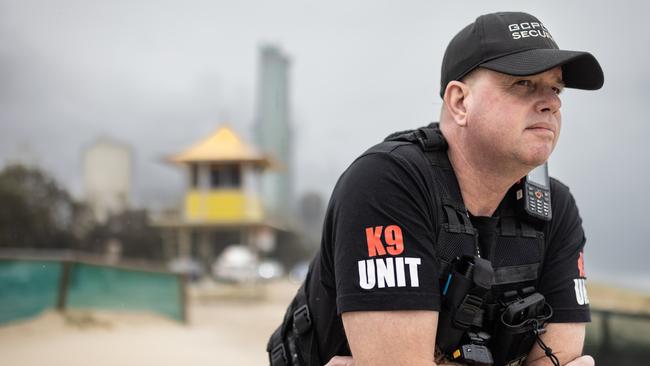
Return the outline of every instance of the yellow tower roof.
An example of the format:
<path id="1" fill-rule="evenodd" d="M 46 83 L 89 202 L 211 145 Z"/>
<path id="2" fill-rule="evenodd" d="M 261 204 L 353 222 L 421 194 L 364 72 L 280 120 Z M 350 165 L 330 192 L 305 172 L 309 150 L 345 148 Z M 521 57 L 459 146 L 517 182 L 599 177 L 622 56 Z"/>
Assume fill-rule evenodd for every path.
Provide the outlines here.
<path id="1" fill-rule="evenodd" d="M 222 162 L 246 162 L 253 163 L 260 166 L 267 167 L 272 164 L 271 160 L 266 156 L 258 152 L 256 148 L 246 143 L 228 126 L 222 126 L 213 134 L 198 142 L 182 152 L 169 158 L 170 161 L 177 163 L 213 162 L 217 163 Z"/>

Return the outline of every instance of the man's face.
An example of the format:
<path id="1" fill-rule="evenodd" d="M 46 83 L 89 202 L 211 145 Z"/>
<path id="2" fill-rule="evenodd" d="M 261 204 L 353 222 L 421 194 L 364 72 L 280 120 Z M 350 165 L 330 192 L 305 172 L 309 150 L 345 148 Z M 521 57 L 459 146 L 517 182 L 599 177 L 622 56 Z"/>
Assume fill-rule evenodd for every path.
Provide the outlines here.
<path id="1" fill-rule="evenodd" d="M 467 101 L 467 138 L 471 148 L 489 160 L 509 166 L 524 166 L 532 167 L 540 165 L 548 159 L 558 140 L 561 126 L 560 101 L 559 95 L 563 87 L 561 67 L 557 67 L 543 73 L 524 77 L 512 76 L 485 69 L 479 69 L 467 79 L 470 91 Z"/>

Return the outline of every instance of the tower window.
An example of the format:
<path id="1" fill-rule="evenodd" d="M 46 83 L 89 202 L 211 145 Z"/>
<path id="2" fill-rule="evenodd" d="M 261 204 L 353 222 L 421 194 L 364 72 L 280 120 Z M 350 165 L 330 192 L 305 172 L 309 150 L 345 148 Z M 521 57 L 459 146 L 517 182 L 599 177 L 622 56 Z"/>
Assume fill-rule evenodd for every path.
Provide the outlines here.
<path id="1" fill-rule="evenodd" d="M 237 188 L 241 186 L 241 170 L 239 166 L 235 164 L 229 164 L 225 165 L 214 165 L 210 167 L 210 180 L 211 188 Z"/>

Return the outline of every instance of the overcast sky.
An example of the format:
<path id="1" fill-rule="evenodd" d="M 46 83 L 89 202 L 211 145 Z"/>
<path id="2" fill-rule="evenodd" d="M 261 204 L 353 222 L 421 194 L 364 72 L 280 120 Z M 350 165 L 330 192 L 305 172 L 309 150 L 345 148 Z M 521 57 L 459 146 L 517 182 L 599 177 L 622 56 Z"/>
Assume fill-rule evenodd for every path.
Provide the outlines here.
<path id="1" fill-rule="evenodd" d="M 605 72 L 605 88 L 595 92 L 567 90 L 563 95 L 563 135 L 550 163 L 550 173 L 569 185 L 578 200 L 588 237 L 587 275 L 650 289 L 648 208 L 649 169 L 650 35 L 647 25 L 650 3 L 643 1 L 535 1 L 523 6 L 521 1 L 384 1 L 301 1 L 297 0 L 181 1 L 60 1 L 0 0 L 0 163 L 27 154 L 78 195 L 81 189 L 81 151 L 101 135 L 134 145 L 136 158 L 135 193 L 137 203 L 159 207 L 179 201 L 182 183 L 180 170 L 162 163 L 160 158 L 179 151 L 227 121 L 250 140 L 254 111 L 258 46 L 267 43 L 279 45 L 291 59 L 291 90 L 297 193 L 314 190 L 327 197 L 340 173 L 360 153 L 392 131 L 419 126 L 437 119 L 441 102 L 437 95 L 442 54 L 451 36 L 482 13 L 506 10 L 527 11 L 539 17 L 563 49 L 588 50 L 598 58 Z"/>

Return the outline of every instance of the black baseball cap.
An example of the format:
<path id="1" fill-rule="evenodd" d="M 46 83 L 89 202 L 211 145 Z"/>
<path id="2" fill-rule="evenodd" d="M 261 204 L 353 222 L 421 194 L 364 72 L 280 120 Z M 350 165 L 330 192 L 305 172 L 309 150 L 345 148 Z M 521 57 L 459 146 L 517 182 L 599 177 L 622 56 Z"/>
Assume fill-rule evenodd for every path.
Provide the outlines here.
<path id="1" fill-rule="evenodd" d="M 442 98 L 447 85 L 451 80 L 459 80 L 477 67 L 482 67 L 510 75 L 521 76 L 537 74 L 561 65 L 565 87 L 578 89 L 595 90 L 601 88 L 604 82 L 603 71 L 594 56 L 587 52 L 560 50 L 547 28 L 534 16 L 521 12 L 499 12 L 479 16 L 475 21 L 464 28 L 452 39 L 447 48 L 442 62 L 440 94 Z"/>

